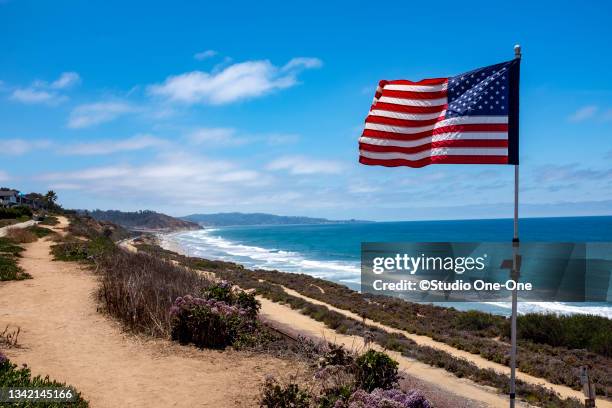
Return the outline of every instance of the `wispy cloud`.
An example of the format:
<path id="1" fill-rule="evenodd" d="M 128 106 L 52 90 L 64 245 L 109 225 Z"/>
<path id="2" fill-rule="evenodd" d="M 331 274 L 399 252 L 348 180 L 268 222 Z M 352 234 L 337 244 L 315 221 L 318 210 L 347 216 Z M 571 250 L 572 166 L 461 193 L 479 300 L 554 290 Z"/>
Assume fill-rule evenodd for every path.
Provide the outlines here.
<path id="1" fill-rule="evenodd" d="M 217 72 L 194 71 L 169 77 L 161 84 L 155 84 L 148 87 L 149 94 L 165 98 L 170 101 L 189 104 L 202 103 L 214 105 L 220 105 L 260 97 L 273 91 L 292 87 L 298 83 L 297 74 L 305 69 L 316 68 L 322 65 L 321 61 L 315 58 L 299 58 L 291 59 L 285 66 L 279 68 L 266 60 L 241 62 L 231 65 Z"/>
<path id="2" fill-rule="evenodd" d="M 612 108 L 603 109 L 598 106 L 594 105 L 590 105 L 588 106 L 584 106 L 573 113 L 567 118 L 571 122 L 581 122 L 590 119 L 594 119 L 600 122 L 605 122 L 612 121 Z"/>
<path id="3" fill-rule="evenodd" d="M 158 155 L 150 162 L 140 165 L 130 165 L 122 164 L 85 168 L 75 171 L 48 173 L 40 176 L 39 180 L 46 182 L 51 187 L 63 188 L 82 191 L 89 195 L 112 196 L 128 201 L 147 202 L 153 196 L 169 205 L 222 205 L 223 203 L 234 202 L 248 190 L 255 192 L 269 182 L 269 177 L 255 170 L 244 168 L 234 162 L 218 160 L 208 157 L 179 154 Z"/>
<path id="4" fill-rule="evenodd" d="M 54 81 L 50 84 L 50 88 L 57 89 L 66 89 L 76 85 L 80 83 L 81 79 L 78 73 L 74 72 L 64 72 L 58 79 Z"/>
<path id="5" fill-rule="evenodd" d="M 62 147 L 58 152 L 69 155 L 103 155 L 121 152 L 127 152 L 141 150 L 151 148 L 158 148 L 168 145 L 167 141 L 147 134 L 143 134 L 120 140 L 110 140 L 87 143 L 79 143 Z"/>
<path id="6" fill-rule="evenodd" d="M 597 106 L 592 105 L 590 106 L 586 106 L 579 109 L 569 116 L 569 121 L 574 122 L 580 122 L 590 118 L 594 117 L 598 110 Z"/>
<path id="7" fill-rule="evenodd" d="M 10 155 L 15 156 L 24 154 L 36 149 L 45 148 L 49 147 L 52 144 L 48 141 L 44 140 L 32 140 L 18 139 L 12 139 L 0 140 L 0 155 Z"/>
<path id="8" fill-rule="evenodd" d="M 213 50 L 204 50 L 206 51 L 199 52 L 195 54 L 194 55 L 194 59 L 201 61 L 206 59 L 211 58 L 217 55 L 218 53 L 217 51 Z"/>
<path id="9" fill-rule="evenodd" d="M 315 159 L 303 156 L 283 156 L 271 162 L 267 165 L 267 169 L 272 171 L 285 170 L 294 175 L 328 174 L 333 174 L 340 173 L 343 167 L 341 164 L 335 161 Z"/>
<path id="10" fill-rule="evenodd" d="M 120 101 L 110 101 L 108 102 L 101 102 L 81 105 L 74 108 L 70 115 L 67 126 L 70 128 L 76 129 L 89 127 L 114 120 L 123 115 L 137 111 L 138 109 L 130 104 Z"/>
<path id="11" fill-rule="evenodd" d="M 19 102 L 29 104 L 41 104 L 56 105 L 67 100 L 69 97 L 59 92 L 68 89 L 81 82 L 80 76 L 75 72 L 64 72 L 54 81 L 50 83 L 40 80 L 34 81 L 31 86 L 23 88 L 14 89 L 9 99 Z"/>
<path id="12" fill-rule="evenodd" d="M 250 142 L 247 138 L 238 136 L 235 128 L 199 128 L 192 132 L 187 136 L 190 141 L 195 144 L 204 144 L 208 146 L 233 146 L 240 145 Z"/>
<path id="13" fill-rule="evenodd" d="M 4 171 L 1 171 L 0 169 L 0 181 L 8 181 L 10 178 L 8 174 Z"/>

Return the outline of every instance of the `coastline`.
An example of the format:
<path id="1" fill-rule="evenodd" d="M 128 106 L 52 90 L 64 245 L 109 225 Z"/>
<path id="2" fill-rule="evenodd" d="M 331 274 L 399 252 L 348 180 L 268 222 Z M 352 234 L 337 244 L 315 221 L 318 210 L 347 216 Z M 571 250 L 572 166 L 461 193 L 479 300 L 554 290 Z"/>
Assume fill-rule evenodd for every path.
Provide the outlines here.
<path id="1" fill-rule="evenodd" d="M 312 260 L 299 253 L 299 262 L 313 267 L 309 270 L 296 270 L 294 265 L 284 268 L 276 263 L 270 262 L 266 257 L 278 257 L 283 260 L 294 254 L 285 251 L 268 249 L 232 242 L 226 239 L 215 238 L 207 240 L 224 247 L 226 252 L 228 245 L 234 245 L 232 249 L 236 249 L 253 251 L 258 258 L 258 263 L 250 262 L 244 262 L 244 256 L 232 256 L 225 254 L 219 257 L 212 254 L 202 254 L 204 246 L 192 250 L 176 236 L 196 232 L 192 230 L 177 230 L 170 232 L 158 231 L 154 233 L 160 247 L 184 255 L 210 260 L 215 260 L 235 263 L 247 268 L 277 271 L 288 273 L 303 273 L 326 281 L 343 285 L 360 293 L 360 280 L 345 275 L 347 271 L 344 266 L 332 261 Z M 612 319 L 612 306 L 608 303 L 576 304 L 556 302 L 526 302 L 519 305 L 519 314 L 534 313 L 564 315 L 580 314 L 587 315 L 595 315 Z M 502 302 L 483 302 L 479 303 L 457 302 L 435 304 L 447 308 L 454 308 L 461 311 L 475 310 L 506 317 L 510 315 L 510 304 Z M 224 227 L 211 227 L 198 230 L 198 232 L 207 231 L 218 231 Z M 328 277 L 337 265 L 338 267 L 338 279 Z M 325 273 L 311 273 L 316 267 L 320 267 Z M 270 266 L 260 264 L 269 262 Z M 354 275 L 355 271 L 349 271 Z"/>

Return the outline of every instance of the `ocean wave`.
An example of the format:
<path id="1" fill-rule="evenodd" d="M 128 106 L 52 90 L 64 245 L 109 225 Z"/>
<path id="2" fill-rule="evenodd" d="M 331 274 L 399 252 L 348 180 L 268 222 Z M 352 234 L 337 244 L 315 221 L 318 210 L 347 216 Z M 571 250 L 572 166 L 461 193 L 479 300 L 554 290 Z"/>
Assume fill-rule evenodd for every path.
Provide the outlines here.
<path id="1" fill-rule="evenodd" d="M 235 262 L 243 264 L 248 267 L 253 268 L 272 270 L 280 270 L 289 272 L 304 273 L 317 277 L 332 280 L 341 280 L 360 281 L 360 263 L 331 260 L 323 260 L 309 259 L 301 253 L 274 248 L 265 248 L 233 242 L 215 234 L 219 229 L 206 229 L 202 230 L 165 235 L 162 239 L 162 247 L 164 243 L 170 247 L 179 247 L 185 255 L 190 255 Z"/>

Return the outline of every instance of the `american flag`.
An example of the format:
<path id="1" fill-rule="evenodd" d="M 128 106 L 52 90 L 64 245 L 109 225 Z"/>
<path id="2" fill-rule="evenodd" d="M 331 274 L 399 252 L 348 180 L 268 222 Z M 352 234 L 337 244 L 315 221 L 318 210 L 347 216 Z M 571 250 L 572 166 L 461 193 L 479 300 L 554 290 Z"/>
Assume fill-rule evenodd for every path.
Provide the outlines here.
<path id="1" fill-rule="evenodd" d="M 510 61 L 474 70 L 454 77 L 427 79 L 416 82 L 405 80 L 380 81 L 369 113 L 365 121 L 365 128 L 359 140 L 360 163 L 369 165 L 422 167 L 431 164 L 518 164 L 518 91 L 520 59 Z"/>

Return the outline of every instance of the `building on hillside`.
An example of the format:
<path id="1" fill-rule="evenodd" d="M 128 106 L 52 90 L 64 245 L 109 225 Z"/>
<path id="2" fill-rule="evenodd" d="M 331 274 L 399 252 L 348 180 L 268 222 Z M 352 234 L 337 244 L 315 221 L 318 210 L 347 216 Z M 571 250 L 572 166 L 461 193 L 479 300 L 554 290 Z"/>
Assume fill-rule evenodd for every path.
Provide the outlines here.
<path id="1" fill-rule="evenodd" d="M 7 189 L 3 188 L 4 189 L 0 189 L 0 206 L 8 207 L 11 206 L 16 205 L 20 203 L 20 198 L 19 191 L 11 189 Z"/>

